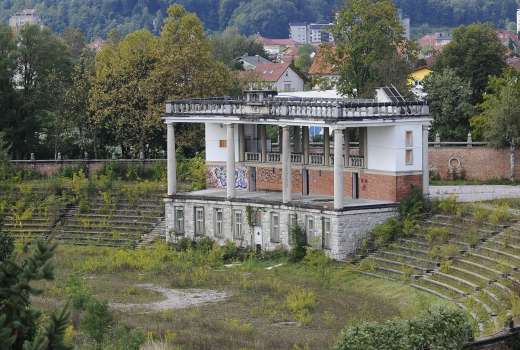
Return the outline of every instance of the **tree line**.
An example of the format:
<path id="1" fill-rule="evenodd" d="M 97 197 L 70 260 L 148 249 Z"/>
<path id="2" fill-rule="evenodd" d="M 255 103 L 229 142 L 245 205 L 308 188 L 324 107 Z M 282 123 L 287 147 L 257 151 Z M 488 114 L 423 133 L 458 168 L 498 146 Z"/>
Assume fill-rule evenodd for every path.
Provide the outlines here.
<path id="1" fill-rule="evenodd" d="M 263 47 L 252 38 L 243 36 L 233 29 L 208 37 L 201 21 L 179 5 L 170 7 L 159 36 L 144 29 L 122 36 L 116 31 L 111 32 L 105 45 L 97 54 L 86 47 L 84 35 L 77 29 L 67 28 L 60 37 L 46 28 L 28 25 L 15 34 L 6 25 L 0 29 L 0 132 L 10 146 L 12 157 L 26 160 L 33 152 L 37 158 L 57 158 L 59 153 L 66 158 L 108 158 L 116 151 L 117 156 L 136 158 L 143 154 L 148 157 L 162 157 L 165 146 L 163 124 L 161 119 L 166 99 L 228 95 L 239 91 L 237 75 L 233 71 L 238 66 L 235 58 L 245 53 L 264 55 Z M 178 144 L 185 155 L 190 156 L 202 150 L 203 128 L 195 125 L 179 126 Z"/>
<path id="2" fill-rule="evenodd" d="M 288 23 L 299 21 L 330 21 L 334 19 L 334 13 L 350 0 L 153 0 L 147 1 L 125 0 L 90 0 L 78 1 L 56 0 L 39 0 L 31 2 L 41 13 L 45 23 L 55 31 L 61 33 L 68 27 L 80 28 L 90 40 L 97 36 L 105 37 L 111 30 L 116 29 L 120 32 L 126 34 L 144 27 L 155 34 L 159 34 L 164 20 L 168 17 L 166 8 L 175 3 L 183 5 L 188 11 L 196 13 L 209 31 L 222 31 L 228 27 L 235 26 L 242 34 L 249 35 L 259 33 L 265 36 L 280 37 L 288 37 Z M 413 26 L 424 24 L 453 27 L 474 22 L 491 22 L 501 27 L 515 21 L 516 0 L 472 0 L 462 1 L 440 0 L 395 0 L 395 4 L 402 9 L 407 16 L 411 17 Z M 6 21 L 11 14 L 27 5 L 26 0 L 0 0 L 0 21 Z"/>

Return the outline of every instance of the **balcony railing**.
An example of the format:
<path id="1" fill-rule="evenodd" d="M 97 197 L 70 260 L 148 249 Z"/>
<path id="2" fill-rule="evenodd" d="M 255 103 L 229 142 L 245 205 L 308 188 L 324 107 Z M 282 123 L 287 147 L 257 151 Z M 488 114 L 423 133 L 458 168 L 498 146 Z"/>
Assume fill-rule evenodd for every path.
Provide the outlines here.
<path id="1" fill-rule="evenodd" d="M 253 163 L 281 163 L 281 154 L 271 152 L 266 154 L 266 159 L 264 162 L 262 159 L 261 153 L 255 152 L 245 152 L 245 161 Z M 334 158 L 332 155 L 330 159 L 329 165 L 325 165 L 325 158 L 324 154 L 309 154 L 309 165 L 314 166 L 334 166 Z M 351 155 L 349 158 L 348 163 L 344 160 L 345 167 L 352 168 L 366 168 L 365 159 L 363 156 L 355 156 Z M 291 164 L 304 164 L 304 158 L 302 154 L 294 153 L 291 156 Z"/>
<path id="2" fill-rule="evenodd" d="M 393 102 L 377 102 L 373 100 L 314 99 L 290 100 L 276 99 L 270 99 L 253 104 L 243 100 L 220 98 L 222 99 L 197 99 L 170 101 L 166 106 L 166 114 L 172 116 L 179 115 L 183 116 L 192 115 L 199 116 L 206 115 L 219 117 L 226 116 L 260 115 L 285 118 L 289 117 L 326 118 L 388 118 L 418 116 L 429 116 L 429 107 L 425 102 L 417 101 Z"/>

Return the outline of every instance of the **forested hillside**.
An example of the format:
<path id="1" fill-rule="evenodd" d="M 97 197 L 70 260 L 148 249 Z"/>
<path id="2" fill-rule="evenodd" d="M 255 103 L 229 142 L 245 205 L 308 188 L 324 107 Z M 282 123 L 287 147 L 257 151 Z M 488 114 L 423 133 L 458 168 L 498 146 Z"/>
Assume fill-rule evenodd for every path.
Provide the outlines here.
<path id="1" fill-rule="evenodd" d="M 195 12 L 203 21 L 208 31 L 218 31 L 230 26 L 235 26 L 244 34 L 253 34 L 259 32 L 265 36 L 284 37 L 288 36 L 288 23 L 292 21 L 312 21 L 331 20 L 335 11 L 345 0 L 0 0 L 0 21 L 6 22 L 9 16 L 17 10 L 33 6 L 39 9 L 46 24 L 59 33 L 67 26 L 78 27 L 90 37 L 103 36 L 112 29 L 117 28 L 122 34 L 144 27 L 158 33 L 166 12 L 166 8 L 173 3 L 180 3 L 190 11 Z M 499 26 L 504 26 L 515 18 L 517 0 L 396 0 L 396 4 L 404 10 L 405 14 L 411 17 L 413 27 L 428 23 L 432 26 L 455 26 L 480 21 L 490 21 Z"/>

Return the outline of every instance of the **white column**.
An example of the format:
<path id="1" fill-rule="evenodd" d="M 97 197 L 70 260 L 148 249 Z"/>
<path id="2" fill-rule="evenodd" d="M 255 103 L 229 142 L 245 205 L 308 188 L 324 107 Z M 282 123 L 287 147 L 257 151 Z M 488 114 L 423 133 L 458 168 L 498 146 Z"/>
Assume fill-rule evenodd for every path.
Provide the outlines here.
<path id="1" fill-rule="evenodd" d="M 176 194 L 177 188 L 176 165 L 176 159 L 175 136 L 175 131 L 173 123 L 167 123 L 167 162 L 168 184 L 168 196 L 172 196 Z"/>
<path id="2" fill-rule="evenodd" d="M 302 151 L 301 129 L 301 127 L 297 126 L 296 126 L 294 128 L 294 152 L 297 153 L 301 153 Z"/>
<path id="3" fill-rule="evenodd" d="M 266 130 L 266 126 L 264 125 L 259 125 L 260 129 L 259 131 L 260 133 L 260 140 L 261 154 L 261 158 L 262 162 L 266 162 L 267 160 L 267 147 Z"/>
<path id="4" fill-rule="evenodd" d="M 423 195 L 429 195 L 429 154 L 428 143 L 429 133 L 428 126 L 423 126 L 423 133 L 422 138 L 423 136 L 422 149 L 422 161 L 423 179 L 422 183 L 423 189 Z"/>
<path id="5" fill-rule="evenodd" d="M 334 132 L 334 209 L 342 209 L 344 206 L 344 173 L 343 152 L 344 154 L 343 145 L 343 140 L 344 138 L 342 129 L 335 129 Z"/>
<path id="6" fill-rule="evenodd" d="M 239 159 L 240 163 L 245 161 L 246 143 L 244 127 L 245 127 L 244 124 L 238 124 L 238 129 L 239 149 Z"/>
<path id="7" fill-rule="evenodd" d="M 292 188 L 291 160 L 290 140 L 289 127 L 286 126 L 282 128 L 282 156 L 281 154 L 282 162 L 282 200 L 284 204 L 291 202 Z"/>
<path id="8" fill-rule="evenodd" d="M 350 164 L 350 159 L 349 161 L 350 155 L 350 139 L 348 129 L 346 129 L 343 131 L 344 139 L 344 152 L 345 166 L 347 166 L 347 168 Z M 360 148 L 361 150 L 361 146 L 362 142 L 360 142 Z"/>
<path id="9" fill-rule="evenodd" d="M 227 195 L 227 199 L 232 199 L 235 195 L 235 153 L 234 130 L 234 124 L 227 124 L 227 159 L 226 166 L 227 164 L 226 173 L 227 177 L 226 179 Z"/>
<path id="10" fill-rule="evenodd" d="M 330 163 L 330 136 L 329 129 L 330 128 L 326 127 L 323 129 L 324 135 L 324 165 L 327 165 L 327 167 Z"/>
<path id="11" fill-rule="evenodd" d="M 303 150 L 303 164 L 308 164 L 309 162 L 309 146 L 310 148 L 309 141 L 309 128 L 308 126 L 304 126 L 303 128 L 302 126 Z"/>

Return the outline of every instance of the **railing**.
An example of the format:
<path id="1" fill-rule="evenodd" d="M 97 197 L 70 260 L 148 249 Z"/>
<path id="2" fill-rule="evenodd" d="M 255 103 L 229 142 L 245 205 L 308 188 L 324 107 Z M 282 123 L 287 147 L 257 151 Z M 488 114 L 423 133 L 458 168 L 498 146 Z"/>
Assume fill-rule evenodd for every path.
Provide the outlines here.
<path id="1" fill-rule="evenodd" d="M 429 116 L 429 108 L 425 102 L 415 101 L 386 103 L 371 101 L 352 101 L 340 99 L 316 99 L 284 100 L 276 98 L 253 104 L 242 100 L 224 99 L 200 99 L 171 101 L 166 104 L 166 113 L 172 115 L 212 115 L 216 116 L 235 115 L 265 115 L 277 117 L 308 117 L 331 118 L 346 118 L 375 117 L 380 118 L 400 116 Z"/>
<path id="2" fill-rule="evenodd" d="M 291 154 L 291 163 L 296 164 L 302 164 L 303 162 L 303 155 L 301 154 Z"/>
<path id="3" fill-rule="evenodd" d="M 280 153 L 268 153 L 267 156 L 267 162 L 273 163 L 278 162 L 280 162 Z"/>
<path id="4" fill-rule="evenodd" d="M 325 158 L 324 154 L 310 154 L 309 156 L 311 165 L 324 165 L 325 163 Z"/>
<path id="5" fill-rule="evenodd" d="M 309 154 L 309 160 L 308 164 L 316 166 L 334 166 L 334 157 L 335 156 L 331 155 L 329 165 L 325 164 L 325 158 L 324 154 L 314 153 L 316 154 Z M 348 164 L 345 160 L 345 157 L 343 157 L 343 162 L 345 167 L 352 168 L 366 168 L 365 159 L 363 156 L 356 156 L 352 155 L 349 157 Z M 261 153 L 251 152 L 245 152 L 245 162 L 255 162 L 260 163 L 264 162 L 262 159 Z M 279 153 L 269 152 L 267 155 L 266 163 L 281 163 L 281 154 Z M 291 157 L 291 164 L 304 164 L 304 159 L 303 154 L 296 153 L 292 153 L 290 157 Z"/>
<path id="6" fill-rule="evenodd" d="M 247 152 L 245 152 L 245 160 L 248 162 L 260 162 L 261 158 L 261 153 Z"/>
<path id="7" fill-rule="evenodd" d="M 349 158 L 349 162 L 347 166 L 347 167 L 360 168 L 365 168 L 365 161 L 364 157 L 360 156 L 350 156 Z"/>

